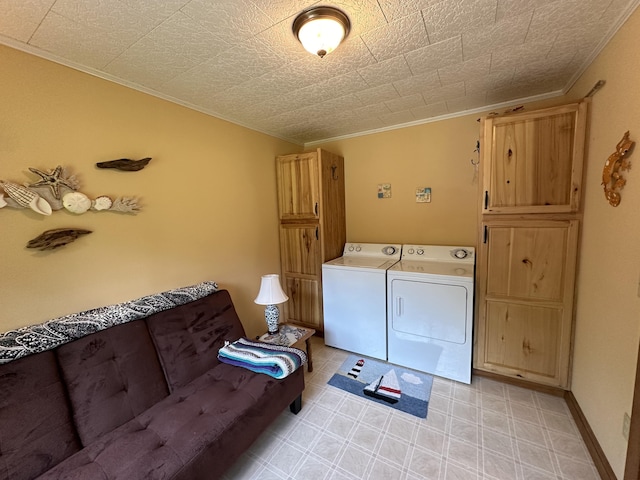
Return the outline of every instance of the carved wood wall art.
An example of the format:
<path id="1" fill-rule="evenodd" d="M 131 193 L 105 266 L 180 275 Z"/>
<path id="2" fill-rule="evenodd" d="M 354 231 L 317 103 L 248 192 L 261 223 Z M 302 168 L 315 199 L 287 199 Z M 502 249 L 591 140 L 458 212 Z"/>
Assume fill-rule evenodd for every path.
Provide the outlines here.
<path id="1" fill-rule="evenodd" d="M 605 196 L 611 206 L 615 207 L 619 205 L 621 200 L 620 191 L 625 185 L 626 181 L 621 175 L 620 171 L 625 171 L 630 169 L 630 165 L 629 160 L 626 156 L 636 143 L 629 139 L 629 131 L 627 131 L 617 145 L 614 153 L 608 157 L 603 170 L 602 179 L 602 184 L 604 187 Z"/>
<path id="2" fill-rule="evenodd" d="M 90 230 L 66 228 L 47 230 L 27 243 L 27 248 L 36 248 L 43 251 L 56 249 L 74 241 L 81 236 L 92 233 Z"/>

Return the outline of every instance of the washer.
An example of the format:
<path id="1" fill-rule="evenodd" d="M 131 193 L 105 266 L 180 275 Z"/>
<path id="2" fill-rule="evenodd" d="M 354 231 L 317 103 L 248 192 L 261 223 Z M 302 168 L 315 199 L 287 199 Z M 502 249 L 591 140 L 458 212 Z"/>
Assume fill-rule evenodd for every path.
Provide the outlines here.
<path id="1" fill-rule="evenodd" d="M 469 384 L 471 379 L 475 249 L 470 247 L 409 245 L 403 245 L 401 260 L 387 271 L 388 293 L 388 362 Z"/>
<path id="2" fill-rule="evenodd" d="M 346 243 L 343 256 L 322 265 L 324 324 L 324 338 L 327 345 L 374 358 L 387 360 L 387 331 L 386 326 L 387 304 L 387 281 L 386 277 L 387 269 L 399 261 L 401 254 L 401 245 Z"/>

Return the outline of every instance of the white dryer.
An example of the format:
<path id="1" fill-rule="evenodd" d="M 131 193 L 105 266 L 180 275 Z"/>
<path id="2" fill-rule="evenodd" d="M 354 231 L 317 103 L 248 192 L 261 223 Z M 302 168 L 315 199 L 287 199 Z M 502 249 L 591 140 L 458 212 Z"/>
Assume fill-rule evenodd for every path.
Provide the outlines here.
<path id="1" fill-rule="evenodd" d="M 387 281 L 386 277 L 387 269 L 400 260 L 401 245 L 346 243 L 343 256 L 323 264 L 322 269 L 324 324 L 324 339 L 326 345 L 386 361 L 387 355 L 387 330 L 386 326 L 387 304 Z"/>
<path id="2" fill-rule="evenodd" d="M 471 247 L 403 245 L 401 261 L 387 271 L 388 294 L 388 362 L 469 384 L 471 380 L 475 250 Z"/>

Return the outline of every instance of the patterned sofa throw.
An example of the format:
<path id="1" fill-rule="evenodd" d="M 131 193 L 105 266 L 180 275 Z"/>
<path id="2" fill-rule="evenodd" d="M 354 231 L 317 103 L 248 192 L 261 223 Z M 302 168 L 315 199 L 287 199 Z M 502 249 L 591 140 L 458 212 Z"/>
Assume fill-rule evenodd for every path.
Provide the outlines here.
<path id="1" fill-rule="evenodd" d="M 122 324 L 147 317 L 152 314 L 173 308 L 196 300 L 217 291 L 217 284 L 213 282 L 203 282 L 192 286 L 184 287 L 142 297 L 136 300 L 94 309 L 61 317 L 39 324 L 29 326 L 0 334 L 0 365 L 28 355 L 52 349 L 71 341 L 116 325 Z"/>
<path id="2" fill-rule="evenodd" d="M 277 379 L 281 379 L 286 377 L 295 371 L 299 367 L 307 362 L 307 358 L 305 352 L 296 348 L 280 346 L 250 341 L 244 338 L 242 338 L 232 343 L 226 342 L 224 346 L 218 351 L 218 358 L 221 362 L 236 366 L 242 367 L 257 373 L 263 373 L 271 376 Z"/>

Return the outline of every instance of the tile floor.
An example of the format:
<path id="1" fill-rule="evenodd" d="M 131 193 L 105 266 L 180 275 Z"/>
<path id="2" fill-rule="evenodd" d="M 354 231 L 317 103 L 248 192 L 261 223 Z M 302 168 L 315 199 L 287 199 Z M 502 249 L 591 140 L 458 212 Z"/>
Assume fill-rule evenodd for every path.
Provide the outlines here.
<path id="1" fill-rule="evenodd" d="M 435 377 L 427 419 L 421 419 L 349 394 L 326 384 L 349 353 L 324 346 L 322 339 L 314 337 L 312 341 L 314 370 L 311 374 L 305 371 L 305 387 L 302 411 L 296 416 L 287 411 L 267 430 L 225 475 L 225 480 L 413 480 L 424 479 L 585 480 L 600 479 L 563 399 L 507 385 L 481 377 L 474 377 L 471 386 Z"/>

